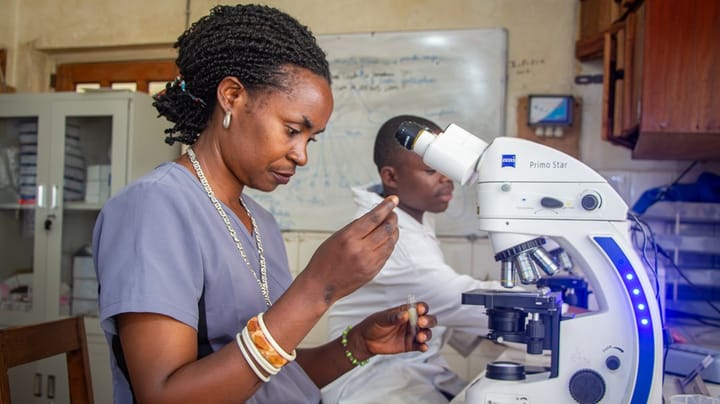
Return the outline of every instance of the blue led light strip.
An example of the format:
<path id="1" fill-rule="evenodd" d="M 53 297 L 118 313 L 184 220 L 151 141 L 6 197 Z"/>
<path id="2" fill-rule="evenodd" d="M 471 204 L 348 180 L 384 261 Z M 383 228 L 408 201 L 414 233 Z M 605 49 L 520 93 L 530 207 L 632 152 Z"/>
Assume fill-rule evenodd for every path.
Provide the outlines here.
<path id="1" fill-rule="evenodd" d="M 613 238 L 602 236 L 596 236 L 592 238 L 606 254 L 621 277 L 627 293 L 632 303 L 634 310 L 639 348 L 638 355 L 638 368 L 631 403 L 646 404 L 649 399 L 653 376 L 655 351 L 652 319 L 647 297 L 643 291 L 635 270 L 627 257 Z"/>

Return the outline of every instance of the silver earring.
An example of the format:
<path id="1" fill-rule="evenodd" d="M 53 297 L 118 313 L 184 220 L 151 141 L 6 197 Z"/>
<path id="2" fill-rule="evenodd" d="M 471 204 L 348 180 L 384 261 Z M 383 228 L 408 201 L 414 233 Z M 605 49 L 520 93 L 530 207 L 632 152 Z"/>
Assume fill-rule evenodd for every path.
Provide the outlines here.
<path id="1" fill-rule="evenodd" d="M 222 123 L 223 128 L 228 129 L 230 125 L 232 115 L 230 110 L 227 110 L 224 116 Z"/>

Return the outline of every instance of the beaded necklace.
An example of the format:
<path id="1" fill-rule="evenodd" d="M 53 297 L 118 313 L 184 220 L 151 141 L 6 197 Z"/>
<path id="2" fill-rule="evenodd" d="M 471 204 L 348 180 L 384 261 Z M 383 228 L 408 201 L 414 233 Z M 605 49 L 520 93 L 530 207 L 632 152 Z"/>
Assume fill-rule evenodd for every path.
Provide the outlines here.
<path id="1" fill-rule="evenodd" d="M 214 206 L 216 210 L 223 220 L 230 235 L 248 268 L 257 282 L 265 302 L 268 307 L 272 304 L 270 298 L 267 277 L 266 261 L 263 252 L 261 237 L 256 222 L 242 198 L 240 196 L 239 200 L 243 207 L 246 211 L 251 222 L 258 252 L 260 265 L 260 279 L 257 275 L 249 261 L 242 245 L 228 217 L 217 198 L 215 196 L 208 182 L 192 148 L 188 148 L 187 153 L 191 163 L 206 193 Z"/>

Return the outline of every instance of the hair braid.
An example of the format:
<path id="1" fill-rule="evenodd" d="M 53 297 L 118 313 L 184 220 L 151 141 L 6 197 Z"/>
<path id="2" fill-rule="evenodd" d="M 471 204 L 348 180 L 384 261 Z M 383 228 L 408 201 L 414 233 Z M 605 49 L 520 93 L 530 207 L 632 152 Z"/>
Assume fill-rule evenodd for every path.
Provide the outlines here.
<path id="1" fill-rule="evenodd" d="M 285 68 L 290 65 L 307 69 L 326 79 L 330 83 L 331 79 L 326 55 L 318 45 L 315 38 L 309 29 L 287 14 L 271 7 L 259 5 L 245 5 L 229 6 L 221 5 L 213 8 L 210 13 L 192 24 L 178 39 L 174 46 L 178 51 L 176 62 L 181 76 L 179 80 L 166 84 L 166 89 L 155 97 L 154 105 L 160 114 L 175 125 L 165 130 L 167 143 L 171 144 L 177 141 L 190 145 L 196 141 L 198 135 L 206 126 L 216 102 L 216 89 L 221 80 L 230 76 L 238 78 L 249 92 L 285 88 L 288 73 Z"/>

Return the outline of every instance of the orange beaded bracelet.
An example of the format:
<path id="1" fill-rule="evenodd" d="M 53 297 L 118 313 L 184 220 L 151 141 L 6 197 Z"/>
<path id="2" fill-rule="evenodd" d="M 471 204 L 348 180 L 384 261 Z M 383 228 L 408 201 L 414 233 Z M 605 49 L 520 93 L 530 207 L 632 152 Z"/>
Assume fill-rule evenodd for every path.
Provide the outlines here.
<path id="1" fill-rule="evenodd" d="M 257 316 L 250 319 L 246 326 L 252 342 L 257 348 L 261 354 L 269 363 L 278 368 L 284 366 L 288 361 L 279 354 L 267 339 L 260 326 Z"/>

